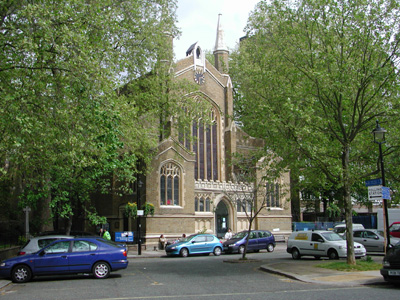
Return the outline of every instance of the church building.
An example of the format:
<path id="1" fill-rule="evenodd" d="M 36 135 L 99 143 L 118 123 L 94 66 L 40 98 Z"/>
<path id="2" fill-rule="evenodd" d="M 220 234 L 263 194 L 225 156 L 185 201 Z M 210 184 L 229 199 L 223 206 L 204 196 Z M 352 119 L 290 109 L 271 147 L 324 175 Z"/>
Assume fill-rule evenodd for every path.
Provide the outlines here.
<path id="1" fill-rule="evenodd" d="M 263 148 L 265 142 L 251 137 L 236 125 L 233 119 L 233 91 L 231 79 L 229 75 L 229 52 L 224 42 L 221 18 L 219 14 L 214 52 L 215 63 L 211 64 L 206 58 L 204 50 L 198 43 L 191 45 L 186 52 L 186 57 L 176 62 L 173 67 L 175 80 L 189 80 L 198 85 L 198 91 L 187 97 L 195 97 L 200 101 L 206 101 L 213 107 L 209 115 L 213 123 L 205 125 L 199 120 L 194 120 L 191 129 L 191 133 L 194 139 L 190 141 L 179 135 L 171 135 L 160 142 L 150 166 L 150 172 L 144 177 L 139 178 L 134 188 L 134 197 L 139 209 L 144 202 L 154 204 L 154 215 L 134 220 L 125 216 L 126 199 L 114 199 L 111 207 L 97 203 L 99 214 L 106 216 L 109 223 L 110 232 L 134 231 L 136 241 L 139 227 L 142 243 L 155 244 L 162 233 L 168 239 L 201 232 L 212 233 L 222 238 L 229 227 L 234 233 L 248 229 L 248 221 L 243 207 L 229 200 L 226 194 L 227 190 L 233 193 L 243 191 L 243 183 L 235 181 L 234 168 L 230 163 L 232 156 L 236 153 L 246 154 L 254 150 Z M 286 233 L 291 231 L 290 181 L 288 172 L 274 182 L 267 184 L 270 192 L 266 204 L 253 224 L 251 228 Z"/>

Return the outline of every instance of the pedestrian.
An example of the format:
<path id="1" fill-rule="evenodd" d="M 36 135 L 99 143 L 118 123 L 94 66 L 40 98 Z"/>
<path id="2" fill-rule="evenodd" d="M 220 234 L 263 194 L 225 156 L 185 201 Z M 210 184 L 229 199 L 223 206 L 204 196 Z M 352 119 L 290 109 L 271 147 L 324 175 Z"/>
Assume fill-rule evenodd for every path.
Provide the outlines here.
<path id="1" fill-rule="evenodd" d="M 104 232 L 102 227 L 101 229 L 100 227 L 99 236 L 102 237 L 103 237 Z"/>
<path id="2" fill-rule="evenodd" d="M 162 233 L 159 238 L 159 246 L 160 250 L 165 250 L 165 245 L 166 247 L 167 240 Z"/>
<path id="3" fill-rule="evenodd" d="M 228 240 L 232 238 L 233 234 L 230 228 L 229 227 L 226 233 L 224 238 L 226 239 L 224 240 Z"/>
<path id="4" fill-rule="evenodd" d="M 111 236 L 109 232 L 108 233 L 107 229 L 104 229 L 103 239 L 104 238 L 106 240 L 111 240 Z"/>

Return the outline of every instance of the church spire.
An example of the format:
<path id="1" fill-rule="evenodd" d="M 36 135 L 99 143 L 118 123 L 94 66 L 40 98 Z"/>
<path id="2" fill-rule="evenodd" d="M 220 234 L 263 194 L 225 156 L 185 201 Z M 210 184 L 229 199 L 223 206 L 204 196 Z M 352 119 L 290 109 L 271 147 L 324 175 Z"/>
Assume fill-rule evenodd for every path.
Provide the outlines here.
<path id="1" fill-rule="evenodd" d="M 215 65 L 216 69 L 220 71 L 222 73 L 228 73 L 229 68 L 228 61 L 229 56 L 229 52 L 225 44 L 224 37 L 224 32 L 222 28 L 221 18 L 222 14 L 219 14 L 218 17 L 217 31 L 214 51 Z"/>

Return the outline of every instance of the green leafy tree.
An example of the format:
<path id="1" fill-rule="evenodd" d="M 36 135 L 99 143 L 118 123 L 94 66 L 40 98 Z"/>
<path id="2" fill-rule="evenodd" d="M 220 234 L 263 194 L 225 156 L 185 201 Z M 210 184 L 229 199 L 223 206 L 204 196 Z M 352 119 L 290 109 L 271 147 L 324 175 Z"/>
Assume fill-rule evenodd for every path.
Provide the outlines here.
<path id="1" fill-rule="evenodd" d="M 347 227 L 347 262 L 355 265 L 352 231 L 352 207 L 351 194 L 354 183 L 379 173 L 377 166 L 377 147 L 373 146 L 371 132 L 378 117 L 386 130 L 395 132 L 398 127 L 398 112 L 399 104 L 398 93 L 399 83 L 397 73 L 399 57 L 399 1 L 329 0 L 302 0 L 298 1 L 284 1 L 260 2 L 250 17 L 247 28 L 248 36 L 234 56 L 230 67 L 236 90 L 241 92 L 236 97 L 237 118 L 249 134 L 265 139 L 267 147 L 283 158 L 283 163 L 300 175 L 328 190 L 342 190 Z"/>
<path id="2" fill-rule="evenodd" d="M 20 196 L 20 206 L 30 205 L 41 212 L 39 219 L 44 223 L 42 230 L 51 228 L 51 217 L 56 215 L 66 219 L 70 229 L 72 217 L 83 207 L 86 216 L 95 224 L 105 222 L 90 205 L 90 194 L 97 191 L 109 192 L 111 187 L 110 176 L 121 183 L 119 193 L 125 193 L 129 188 L 124 183 L 134 182 L 138 163 L 151 159 L 151 150 L 160 136 L 157 128 L 165 128 L 168 121 L 167 116 L 161 114 L 179 115 L 182 98 L 179 92 L 166 96 L 172 85 L 167 61 L 171 62 L 169 35 L 174 37 L 178 34 L 175 24 L 176 1 L 119 0 L 16 1 L 10 0 L 0 4 L 0 87 L 0 181 Z M 151 70 L 158 70 L 159 74 L 140 81 L 148 85 L 150 89 L 140 91 L 140 98 L 135 94 L 128 95 L 120 93 L 121 88 L 129 84 L 138 86 L 138 78 L 144 78 Z M 145 127 L 156 118 L 158 126 Z"/>

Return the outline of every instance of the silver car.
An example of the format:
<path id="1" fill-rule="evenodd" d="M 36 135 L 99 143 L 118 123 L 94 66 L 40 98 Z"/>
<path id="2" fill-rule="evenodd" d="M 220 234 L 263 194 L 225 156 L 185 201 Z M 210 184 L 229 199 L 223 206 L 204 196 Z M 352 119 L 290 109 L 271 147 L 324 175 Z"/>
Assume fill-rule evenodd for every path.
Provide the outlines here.
<path id="1" fill-rule="evenodd" d="M 361 229 L 357 230 L 353 230 L 353 235 L 354 241 L 363 244 L 367 251 L 368 252 L 384 252 L 384 243 L 385 245 L 384 239 L 383 232 L 377 230 L 371 229 Z M 389 242 L 393 245 L 399 242 L 400 242 L 400 240 L 396 238 L 391 237 Z"/>
<path id="2" fill-rule="evenodd" d="M 22 246 L 22 247 L 18 253 L 18 255 L 22 255 L 34 253 L 48 245 L 53 242 L 60 239 L 69 239 L 74 238 L 74 236 L 62 235 L 48 235 L 44 236 L 40 236 L 32 238 L 26 242 L 24 246 Z"/>

